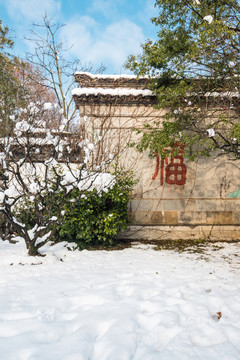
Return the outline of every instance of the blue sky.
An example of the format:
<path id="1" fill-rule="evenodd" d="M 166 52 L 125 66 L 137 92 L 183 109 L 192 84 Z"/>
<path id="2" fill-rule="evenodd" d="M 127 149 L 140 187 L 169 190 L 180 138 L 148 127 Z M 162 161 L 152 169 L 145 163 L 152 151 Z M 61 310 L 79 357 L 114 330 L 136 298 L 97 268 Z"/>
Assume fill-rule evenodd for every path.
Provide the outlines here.
<path id="1" fill-rule="evenodd" d="M 29 50 L 30 43 L 23 39 L 29 32 L 33 22 L 40 22 L 45 13 L 52 17 L 58 22 L 66 25 L 63 29 L 61 35 L 63 40 L 68 46 L 72 45 L 69 55 L 79 58 L 83 64 L 91 62 L 96 69 L 101 63 L 105 65 L 107 73 L 115 74 L 126 73 L 123 64 L 129 54 L 134 53 L 135 54 L 140 52 L 140 44 L 145 42 L 147 38 L 155 38 L 157 30 L 155 26 L 150 22 L 150 18 L 156 15 L 157 11 L 154 7 L 154 0 L 0 0 L 0 17 L 4 24 L 14 31 L 15 39 L 15 46 L 14 50 L 16 55 L 24 57 L 24 53 Z"/>

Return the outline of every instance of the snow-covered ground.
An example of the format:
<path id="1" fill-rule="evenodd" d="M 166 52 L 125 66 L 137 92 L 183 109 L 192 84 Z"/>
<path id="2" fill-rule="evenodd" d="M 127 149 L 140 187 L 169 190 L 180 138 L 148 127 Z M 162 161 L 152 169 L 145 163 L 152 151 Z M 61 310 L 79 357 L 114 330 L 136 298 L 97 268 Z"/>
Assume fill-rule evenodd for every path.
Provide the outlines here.
<path id="1" fill-rule="evenodd" d="M 132 248 L 116 251 L 67 251 L 61 243 L 53 247 L 45 246 L 46 258 L 28 258 L 23 243 L 11 244 L 6 241 L 0 241 L 0 360 L 7 360 L 166 360 L 208 360 L 212 359 L 231 360 L 240 360 L 240 244 L 225 244 L 221 250 L 211 245 L 203 255 L 177 252 L 164 250 L 158 252 L 146 245 L 136 245 Z"/>

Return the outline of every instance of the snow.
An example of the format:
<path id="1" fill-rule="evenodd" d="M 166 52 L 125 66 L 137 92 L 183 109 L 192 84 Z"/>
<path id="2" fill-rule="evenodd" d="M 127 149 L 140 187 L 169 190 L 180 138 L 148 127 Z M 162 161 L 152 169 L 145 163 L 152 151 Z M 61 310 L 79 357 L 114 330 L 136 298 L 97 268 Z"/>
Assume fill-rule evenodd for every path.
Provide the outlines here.
<path id="1" fill-rule="evenodd" d="M 215 135 L 215 130 L 212 128 L 206 130 L 208 133 L 209 137 L 214 137 Z"/>
<path id="2" fill-rule="evenodd" d="M 29 186 L 29 191 L 33 194 L 37 194 L 35 193 L 39 192 L 40 188 L 39 184 L 38 184 L 34 182 L 32 182 Z"/>
<path id="3" fill-rule="evenodd" d="M 211 24 L 213 20 L 213 16 L 212 15 L 208 15 L 204 17 L 203 20 L 207 21 L 210 25 Z"/>
<path id="4" fill-rule="evenodd" d="M 87 148 L 91 151 L 95 150 L 94 149 L 94 144 L 93 143 L 89 143 L 88 145 L 87 143 Z"/>
<path id="5" fill-rule="evenodd" d="M 237 97 L 237 98 L 239 97 L 239 93 L 238 91 L 234 92 L 230 91 L 224 92 L 219 92 L 213 91 L 215 92 L 208 92 L 204 95 L 206 96 L 209 97 L 207 96 L 220 97 L 218 96 L 224 97 L 228 97 L 232 98 L 233 97 Z"/>
<path id="6" fill-rule="evenodd" d="M 50 231 L 43 236 L 38 238 L 35 242 L 35 246 L 37 246 L 39 244 L 43 243 L 43 244 L 45 243 L 47 239 L 49 239 L 52 233 L 51 229 Z"/>
<path id="7" fill-rule="evenodd" d="M 107 192 L 115 183 L 115 178 L 112 174 L 103 172 L 89 172 L 82 170 L 72 168 L 71 171 L 65 169 L 63 165 L 62 168 L 64 171 L 64 176 L 61 182 L 61 186 L 69 186 L 73 185 L 82 191 L 91 191 L 95 188 L 99 193 L 103 192 Z"/>
<path id="8" fill-rule="evenodd" d="M 20 242 L 16 244 L 0 241 L 0 270 L 2 275 L 0 279 L 0 348 L 1 360 L 60 360 L 166 360 L 211 360 L 215 359 L 228 360 L 238 360 L 240 353 L 240 285 L 239 281 L 240 269 L 240 244 L 217 244 L 209 246 L 203 254 L 186 252 L 180 253 L 165 250 L 154 251 L 153 246 L 139 245 L 119 251 L 67 251 L 64 242 L 54 246 L 46 245 L 42 252 L 48 256 L 39 258 L 27 257 L 24 245 Z"/>
<path id="9" fill-rule="evenodd" d="M 15 187 L 17 186 L 12 185 L 10 186 L 9 187 L 9 188 L 4 191 L 5 195 L 9 197 L 9 198 L 13 198 L 13 199 L 19 196 L 19 192 L 17 188 Z"/>
<path id="10" fill-rule="evenodd" d="M 5 198 L 5 195 L 4 191 L 0 191 L 0 204 L 2 204 L 3 203 Z"/>
<path id="11" fill-rule="evenodd" d="M 144 78 L 148 78 L 148 76 L 142 77 L 138 77 L 134 75 L 120 74 L 121 75 L 98 74 L 93 74 L 89 72 L 80 72 L 78 71 L 73 74 L 75 75 L 84 75 L 88 76 L 92 78 L 105 79 L 110 79 L 117 80 L 121 78 L 131 79 Z"/>
<path id="12" fill-rule="evenodd" d="M 15 131 L 28 131 L 30 129 L 30 125 L 27 121 L 23 120 L 21 121 L 16 123 L 15 127 Z"/>
<path id="13" fill-rule="evenodd" d="M 140 96 L 138 95 L 147 96 L 153 96 L 153 94 L 151 90 L 140 90 L 124 88 L 113 89 L 109 88 L 76 88 L 72 90 L 72 95 L 76 95 L 79 96 L 84 95 L 88 96 L 90 95 L 94 95 L 96 96 L 100 94 L 102 95 L 121 96 Z"/>
<path id="14" fill-rule="evenodd" d="M 79 181 L 78 186 L 79 190 L 86 191 L 91 191 L 95 188 L 99 193 L 103 192 L 106 192 L 114 186 L 115 182 L 115 178 L 112 174 L 108 173 L 101 172 L 99 173 L 89 173 L 82 171 L 82 179 Z"/>
<path id="15" fill-rule="evenodd" d="M 229 67 L 233 68 L 234 66 L 235 68 L 236 63 L 233 61 L 229 61 L 228 65 L 229 63 Z"/>
<path id="16" fill-rule="evenodd" d="M 46 110 L 51 110 L 53 106 L 53 104 L 49 102 L 47 102 L 43 104 L 43 109 Z"/>

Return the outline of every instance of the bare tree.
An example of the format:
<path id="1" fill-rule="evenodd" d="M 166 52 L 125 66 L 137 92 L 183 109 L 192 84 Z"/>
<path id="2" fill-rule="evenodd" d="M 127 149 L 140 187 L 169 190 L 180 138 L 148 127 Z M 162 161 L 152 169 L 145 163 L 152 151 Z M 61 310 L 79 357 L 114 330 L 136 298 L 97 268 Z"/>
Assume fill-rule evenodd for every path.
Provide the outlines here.
<path id="1" fill-rule="evenodd" d="M 45 15 L 41 24 L 33 24 L 34 28 L 31 33 L 31 36 L 27 40 L 31 41 L 35 46 L 34 52 L 27 55 L 27 60 L 34 66 L 40 70 L 42 79 L 42 84 L 52 90 L 56 97 L 58 105 L 62 112 L 64 129 L 68 131 L 73 123 L 76 116 L 76 108 L 71 95 L 71 91 L 75 81 L 73 75 L 77 70 L 90 71 L 92 70 L 92 65 L 84 66 L 81 63 L 79 59 L 68 60 L 69 54 L 68 56 L 69 47 L 67 48 L 60 39 L 60 32 L 65 25 L 55 23 Z M 105 68 L 101 65 L 97 72 L 102 72 Z"/>
<path id="2" fill-rule="evenodd" d="M 20 60 L 17 65 L 14 69 L 14 74 L 18 81 L 20 86 L 24 89 L 24 97 L 25 101 L 21 107 L 15 108 L 15 119 L 20 121 L 22 117 L 23 108 L 26 114 L 30 106 L 31 112 L 28 117 L 29 121 L 34 113 L 33 108 L 38 111 L 38 118 L 40 113 L 42 117 L 41 119 L 45 121 L 48 128 L 56 130 L 60 128 L 62 120 L 62 111 L 58 103 L 55 92 L 49 87 L 45 86 L 45 82 L 43 76 L 41 72 L 37 67 L 26 61 Z M 42 110 L 45 109 L 52 110 L 47 112 Z"/>

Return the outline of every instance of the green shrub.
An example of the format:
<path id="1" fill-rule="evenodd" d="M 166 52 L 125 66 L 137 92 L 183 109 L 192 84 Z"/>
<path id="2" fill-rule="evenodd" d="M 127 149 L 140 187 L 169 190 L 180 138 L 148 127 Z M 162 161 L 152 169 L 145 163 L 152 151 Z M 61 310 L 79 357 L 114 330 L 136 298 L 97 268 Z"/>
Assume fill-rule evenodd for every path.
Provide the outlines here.
<path id="1" fill-rule="evenodd" d="M 56 242 L 61 241 L 76 242 L 80 249 L 91 247 L 96 247 L 106 245 L 111 245 L 118 232 L 127 228 L 129 220 L 128 215 L 128 203 L 131 197 L 131 191 L 135 182 L 132 175 L 122 170 L 116 169 L 114 173 L 115 179 L 114 185 L 106 192 L 103 191 L 99 192 L 95 189 L 88 191 L 83 191 L 76 188 L 67 195 L 60 191 L 53 191 L 50 198 L 46 196 L 41 199 L 42 203 L 42 216 L 54 216 L 61 206 L 62 214 L 60 224 L 57 225 L 53 240 Z M 28 198 L 15 213 L 17 218 L 31 229 L 37 221 L 31 201 Z"/>

